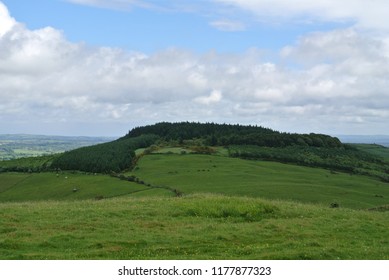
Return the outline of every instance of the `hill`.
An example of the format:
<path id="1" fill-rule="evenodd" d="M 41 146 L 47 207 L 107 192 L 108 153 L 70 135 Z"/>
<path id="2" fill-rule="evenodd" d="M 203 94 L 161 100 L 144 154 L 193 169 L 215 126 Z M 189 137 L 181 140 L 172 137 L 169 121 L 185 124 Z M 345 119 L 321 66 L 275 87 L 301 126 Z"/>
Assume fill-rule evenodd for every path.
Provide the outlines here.
<path id="1" fill-rule="evenodd" d="M 347 207 L 362 208 L 375 207 L 386 204 L 389 197 L 384 184 L 389 181 L 389 164 L 387 148 L 369 149 L 362 145 L 345 145 L 335 138 L 320 134 L 294 134 L 280 133 L 267 128 L 252 126 L 217 124 L 209 123 L 205 124 L 184 122 L 182 123 L 161 123 L 150 126 L 135 128 L 123 137 L 111 142 L 76 149 L 62 154 L 0 162 L 0 171 L 24 172 L 30 174 L 37 172 L 51 172 L 60 173 L 67 170 L 80 172 L 109 174 L 114 177 L 142 185 L 147 184 L 151 187 L 163 186 L 171 191 L 186 194 L 201 191 L 238 195 L 261 196 L 281 199 L 288 198 L 306 202 L 337 203 Z M 7 195 L 0 193 L 0 199 L 21 199 L 17 192 L 7 191 Z M 101 194 L 95 193 L 87 198 L 96 196 L 111 197 L 111 192 Z M 56 181 L 49 183 L 55 191 Z M 185 182 L 199 183 L 191 187 Z M 24 187 L 35 187 L 28 185 L 26 180 Z M 154 153 L 161 153 L 165 156 L 158 156 Z M 275 185 L 278 189 L 271 189 Z M 221 142 L 226 144 L 220 147 Z M 189 168 L 182 171 L 185 166 Z"/>
<path id="2" fill-rule="evenodd" d="M 343 144 L 336 138 L 319 134 L 288 134 L 253 126 L 182 123 L 161 123 L 156 125 L 133 129 L 126 135 L 114 141 L 77 149 L 60 154 L 12 160 L 0 162 L 0 259 L 389 259 L 387 235 L 389 201 L 387 148 L 380 146 L 353 145 Z"/>
<path id="3" fill-rule="evenodd" d="M 340 141 L 336 138 L 320 134 L 292 134 L 276 132 L 270 129 L 254 126 L 230 125 L 224 124 L 204 123 L 206 124 L 196 123 L 183 122 L 179 123 L 159 123 L 154 125 L 134 128 L 127 135 L 112 142 L 74 150 L 66 153 L 53 160 L 52 167 L 68 170 L 80 170 L 90 172 L 99 172 L 108 173 L 112 171 L 117 172 L 130 168 L 134 159 L 134 151 L 139 148 L 143 148 L 163 142 L 174 142 L 182 145 L 189 142 L 193 145 L 202 147 L 207 146 L 249 145 L 247 144 L 269 147 L 286 147 L 294 145 L 302 146 L 330 148 L 342 148 L 343 146 Z"/>
<path id="4" fill-rule="evenodd" d="M 175 123 L 164 123 L 134 128 L 127 135 L 112 142 L 75 150 L 67 153 L 53 160 L 52 167 L 68 170 L 80 170 L 90 172 L 97 172 L 110 173 L 111 171 L 118 172 L 131 168 L 137 159 L 134 153 L 136 149 L 148 147 L 154 143 L 154 147 L 163 146 L 173 146 L 188 147 L 196 153 L 212 153 L 211 147 L 223 146 L 228 148 L 230 156 L 248 159 L 267 160 L 304 165 L 311 167 L 318 167 L 358 174 L 374 176 L 384 181 L 389 181 L 389 161 L 374 154 L 362 150 L 355 146 L 342 144 L 337 138 L 321 134 L 299 134 L 281 133 L 264 127 L 205 123 L 191 123 L 187 122 Z"/>

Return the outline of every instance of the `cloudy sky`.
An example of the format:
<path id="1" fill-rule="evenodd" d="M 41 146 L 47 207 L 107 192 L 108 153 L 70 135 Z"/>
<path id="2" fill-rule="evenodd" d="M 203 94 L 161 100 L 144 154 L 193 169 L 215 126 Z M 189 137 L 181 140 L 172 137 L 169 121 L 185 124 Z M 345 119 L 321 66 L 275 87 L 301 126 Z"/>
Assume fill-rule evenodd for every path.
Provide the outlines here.
<path id="1" fill-rule="evenodd" d="M 288 132 L 317 132 L 329 134 L 389 134 L 389 1 L 385 0 L 199 0 L 195 1 L 169 0 L 0 0 L 0 133 L 31 133 L 35 134 L 121 136 L 134 126 L 164 121 L 189 121 L 254 124 Z"/>

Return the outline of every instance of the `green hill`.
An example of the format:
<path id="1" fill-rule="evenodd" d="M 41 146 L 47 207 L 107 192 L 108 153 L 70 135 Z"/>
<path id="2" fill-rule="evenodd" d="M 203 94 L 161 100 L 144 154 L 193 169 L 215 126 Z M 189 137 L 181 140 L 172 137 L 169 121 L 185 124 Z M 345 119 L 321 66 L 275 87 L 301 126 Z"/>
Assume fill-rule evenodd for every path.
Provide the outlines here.
<path id="1" fill-rule="evenodd" d="M 388 176 L 389 172 L 388 150 L 384 147 L 343 144 L 336 138 L 320 134 L 294 134 L 280 133 L 266 128 L 251 126 L 186 123 L 161 123 L 156 125 L 133 129 L 127 135 L 112 142 L 77 149 L 61 154 L 0 162 L 0 259 L 389 259 L 387 234 L 389 206 Z"/>
<path id="2" fill-rule="evenodd" d="M 353 208 L 371 208 L 389 204 L 389 191 L 387 187 L 389 164 L 383 147 L 372 152 L 364 146 L 343 145 L 335 138 L 319 134 L 304 135 L 280 133 L 266 128 L 251 126 L 190 123 L 164 123 L 132 129 L 127 135 L 112 142 L 77 149 L 61 154 L 43 157 L 29 158 L 0 162 L 0 171 L 24 172 L 24 175 L 4 173 L 0 175 L 0 201 L 20 201 L 46 199 L 60 200 L 78 198 L 110 197 L 130 193 L 126 188 L 118 187 L 116 183 L 132 185 L 136 188 L 165 189 L 168 193 L 177 195 L 204 192 L 230 195 L 264 197 L 272 199 L 283 199 Z M 67 170 L 73 172 L 81 182 L 66 184 L 56 179 L 55 175 Z M 101 182 L 87 175 L 81 175 L 80 171 L 87 173 L 109 174 L 114 177 L 102 176 Z M 73 194 L 68 192 L 79 185 L 89 190 Z M 8 177 L 22 177 L 17 185 L 8 184 Z M 263 145 L 247 145 L 251 141 L 264 141 Z M 226 141 L 232 143 L 222 146 L 211 145 Z M 274 141 L 267 141 L 268 137 L 274 137 Z M 244 140 L 244 144 L 236 145 Z"/>

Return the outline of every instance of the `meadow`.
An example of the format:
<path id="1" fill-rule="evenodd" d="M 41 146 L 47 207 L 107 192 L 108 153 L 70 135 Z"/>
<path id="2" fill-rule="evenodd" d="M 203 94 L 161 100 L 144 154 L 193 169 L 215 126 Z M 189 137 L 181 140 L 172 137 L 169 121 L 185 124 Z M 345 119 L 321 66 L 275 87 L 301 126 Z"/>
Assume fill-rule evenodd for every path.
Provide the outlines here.
<path id="1" fill-rule="evenodd" d="M 285 200 L 320 204 L 327 207 L 336 202 L 341 207 L 363 209 L 389 204 L 389 191 L 388 184 L 371 177 L 359 175 L 355 175 L 323 169 L 266 161 L 257 161 L 219 156 L 192 154 L 178 154 L 168 153 L 166 154 L 152 154 L 143 156 L 134 170 L 125 174 L 135 176 L 141 180 L 154 186 L 167 186 L 178 190 L 184 194 L 203 193 L 214 193 L 235 196 L 262 197 L 270 199 Z"/>
<path id="2" fill-rule="evenodd" d="M 0 208 L 2 215 L 0 222 L 0 259 L 244 259 L 389 259 L 389 243 L 387 232 L 389 225 L 389 212 L 375 212 L 347 209 L 332 209 L 309 204 L 275 201 L 258 198 L 234 197 L 210 194 L 197 194 L 181 197 L 166 198 L 158 197 L 144 197 L 140 198 L 124 197 L 102 200 L 1 203 Z"/>
<path id="3" fill-rule="evenodd" d="M 98 174 L 86 174 L 79 172 L 62 172 L 58 174 L 54 172 L 32 173 L 13 173 L 9 172 L 0 174 L 0 202 L 42 201 L 51 200 L 66 200 L 103 199 L 134 194 L 141 192 L 155 191 L 149 187 L 131 182 L 123 181 L 106 175 Z M 162 190 L 157 193 L 161 194 Z"/>

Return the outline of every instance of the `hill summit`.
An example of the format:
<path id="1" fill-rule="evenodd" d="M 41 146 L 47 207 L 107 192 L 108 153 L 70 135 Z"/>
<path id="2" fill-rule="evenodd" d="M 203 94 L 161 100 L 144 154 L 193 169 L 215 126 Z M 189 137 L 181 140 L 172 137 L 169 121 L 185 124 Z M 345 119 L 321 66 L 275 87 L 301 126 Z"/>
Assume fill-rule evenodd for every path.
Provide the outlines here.
<path id="1" fill-rule="evenodd" d="M 167 141 L 174 142 L 181 145 L 186 141 L 191 140 L 196 140 L 197 145 L 204 146 L 253 145 L 267 147 L 276 147 L 299 146 L 326 147 L 337 148 L 342 147 L 342 143 L 336 138 L 327 135 L 319 134 L 299 134 L 281 133 L 268 128 L 264 128 L 259 126 L 251 126 L 209 123 L 182 122 L 176 123 L 162 122 L 157 124 L 134 128 L 126 135 L 114 141 L 102 144 L 82 148 L 67 152 L 53 161 L 52 167 L 64 170 L 78 170 L 103 173 L 118 172 L 130 168 L 135 158 L 135 150 L 141 148 L 145 148 L 162 141 Z"/>

